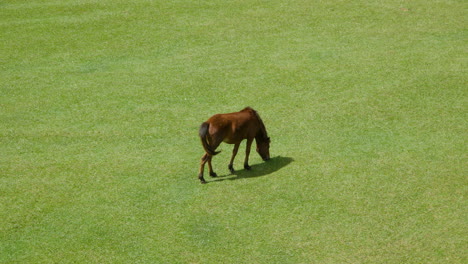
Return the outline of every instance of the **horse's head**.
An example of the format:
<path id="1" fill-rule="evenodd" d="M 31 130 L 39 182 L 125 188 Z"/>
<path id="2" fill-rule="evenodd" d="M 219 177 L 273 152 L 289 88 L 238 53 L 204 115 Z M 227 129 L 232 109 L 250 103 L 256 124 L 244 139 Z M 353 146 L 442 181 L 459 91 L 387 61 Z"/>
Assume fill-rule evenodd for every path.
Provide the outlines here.
<path id="1" fill-rule="evenodd" d="M 266 161 L 270 159 L 270 155 L 269 151 L 270 145 L 270 138 L 265 139 L 267 140 L 261 141 L 257 141 L 257 149 L 256 149 L 258 153 L 264 161 Z"/>

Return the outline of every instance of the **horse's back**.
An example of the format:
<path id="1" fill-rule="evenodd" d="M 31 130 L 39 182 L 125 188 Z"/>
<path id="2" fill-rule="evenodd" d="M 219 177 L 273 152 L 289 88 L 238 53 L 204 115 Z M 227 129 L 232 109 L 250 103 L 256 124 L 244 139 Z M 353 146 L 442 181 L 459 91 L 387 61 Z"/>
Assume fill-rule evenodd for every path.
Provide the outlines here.
<path id="1" fill-rule="evenodd" d="M 238 127 L 243 127 L 252 121 L 252 117 L 249 113 L 243 112 L 234 112 L 236 113 L 218 114 L 214 115 L 210 118 L 209 118 L 207 122 L 212 126 L 219 127 L 217 128 L 223 129 L 221 128 Z"/>
<path id="2" fill-rule="evenodd" d="M 222 114 L 217 114 L 210 117 L 207 121 L 210 125 L 210 135 L 218 137 L 222 137 L 223 141 L 233 144 L 241 141 L 246 138 L 254 137 L 257 129 L 257 126 L 255 122 L 253 122 L 253 115 L 247 108 L 239 112 L 230 113 Z"/>

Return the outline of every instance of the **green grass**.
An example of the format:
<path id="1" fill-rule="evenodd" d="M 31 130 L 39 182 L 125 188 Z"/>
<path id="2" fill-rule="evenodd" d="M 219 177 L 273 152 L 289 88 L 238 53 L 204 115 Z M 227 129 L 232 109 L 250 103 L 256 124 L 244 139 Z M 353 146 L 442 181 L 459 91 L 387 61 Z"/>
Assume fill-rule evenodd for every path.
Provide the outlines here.
<path id="1" fill-rule="evenodd" d="M 71 1 L 4 1 L 0 2 L 0 252 L 0 263 L 467 263 L 467 102 L 466 3 L 462 1 L 304 1 L 259 1 L 247 0 L 225 1 L 111 1 L 81 0 Z M 240 110 L 249 105 L 259 111 L 272 139 L 271 162 L 263 163 L 257 154 L 251 155 L 252 172 L 241 171 L 244 154 L 242 147 L 235 164 L 237 174 L 229 176 L 227 167 L 232 147 L 224 144 L 212 164 L 220 177 L 203 186 L 197 180 L 199 161 L 203 153 L 197 134 L 199 125 L 213 114 Z"/>

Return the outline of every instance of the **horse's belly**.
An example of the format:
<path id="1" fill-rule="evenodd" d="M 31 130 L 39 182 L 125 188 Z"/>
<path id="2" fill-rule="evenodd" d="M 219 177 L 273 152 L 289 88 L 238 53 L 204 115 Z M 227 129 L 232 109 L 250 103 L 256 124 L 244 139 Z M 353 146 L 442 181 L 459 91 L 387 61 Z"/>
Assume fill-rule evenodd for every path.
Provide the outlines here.
<path id="1" fill-rule="evenodd" d="M 229 138 L 226 138 L 222 141 L 228 144 L 235 144 L 239 142 L 233 140 Z"/>
<path id="2" fill-rule="evenodd" d="M 244 138 L 234 138 L 228 137 L 226 138 L 222 141 L 228 144 L 237 144 L 241 142 Z"/>

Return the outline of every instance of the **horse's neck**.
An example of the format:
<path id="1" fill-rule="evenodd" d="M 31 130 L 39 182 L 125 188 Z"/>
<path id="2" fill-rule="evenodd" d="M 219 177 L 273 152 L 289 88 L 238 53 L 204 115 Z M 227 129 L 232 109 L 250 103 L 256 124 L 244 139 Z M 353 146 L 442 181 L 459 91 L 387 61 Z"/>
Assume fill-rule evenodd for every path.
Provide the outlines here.
<path id="1" fill-rule="evenodd" d="M 259 130 L 258 130 L 256 138 L 259 140 L 264 141 L 268 138 L 265 126 L 264 125 L 262 120 L 257 116 L 257 117 L 259 124 Z"/>

